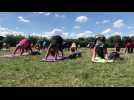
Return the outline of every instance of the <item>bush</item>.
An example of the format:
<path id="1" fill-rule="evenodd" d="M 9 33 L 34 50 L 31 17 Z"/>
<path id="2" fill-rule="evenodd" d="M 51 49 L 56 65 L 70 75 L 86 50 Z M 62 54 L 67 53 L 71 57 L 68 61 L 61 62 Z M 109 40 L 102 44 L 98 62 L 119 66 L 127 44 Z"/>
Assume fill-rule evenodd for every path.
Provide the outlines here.
<path id="1" fill-rule="evenodd" d="M 32 43 L 34 46 L 36 44 L 39 39 L 40 41 L 40 37 L 34 36 L 29 36 L 29 39 Z"/>
<path id="2" fill-rule="evenodd" d="M 117 35 L 118 36 L 112 36 L 107 39 L 106 40 L 106 44 L 108 48 L 113 48 L 115 44 L 115 43 L 119 43 L 121 47 L 125 47 L 125 45 L 127 42 L 134 41 L 134 37 L 131 37 L 131 38 L 127 36 L 122 37 Z M 66 43 L 69 48 L 74 41 L 78 47 L 79 44 L 80 46 L 81 47 L 87 47 L 88 44 L 92 42 L 95 42 L 95 38 L 93 37 L 89 37 L 87 38 L 70 39 L 65 39 L 64 42 Z M 1 44 L 0 45 L 5 42 L 7 44 L 11 46 L 16 46 L 17 43 L 23 38 L 25 37 L 20 35 L 18 36 L 9 35 L 6 37 L 5 38 L 0 36 L 0 40 Z M 46 41 L 47 45 L 51 44 L 50 43 L 50 40 L 48 38 L 44 37 L 33 36 L 29 36 L 29 38 L 33 44 L 34 45 L 36 44 L 38 40 L 45 41 Z"/>
<path id="3" fill-rule="evenodd" d="M 3 45 L 3 41 L 0 41 L 0 49 L 2 49 Z"/>
<path id="4" fill-rule="evenodd" d="M 16 46 L 17 42 L 18 44 L 19 42 L 23 37 L 24 39 L 24 37 L 20 35 L 18 36 L 11 35 L 7 35 L 3 40 L 3 42 L 13 47 Z"/>

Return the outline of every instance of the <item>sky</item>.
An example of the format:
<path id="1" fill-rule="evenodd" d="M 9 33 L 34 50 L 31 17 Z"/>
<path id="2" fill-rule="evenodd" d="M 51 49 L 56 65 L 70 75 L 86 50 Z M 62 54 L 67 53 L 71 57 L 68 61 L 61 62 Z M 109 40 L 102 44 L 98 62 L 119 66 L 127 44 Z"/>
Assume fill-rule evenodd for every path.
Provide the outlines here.
<path id="1" fill-rule="evenodd" d="M 13 35 L 23 35 L 27 36 L 30 35 L 37 36 L 48 37 L 48 38 L 54 35 L 60 35 L 64 38 L 72 38 L 87 37 L 94 36 L 99 33 L 104 35 L 107 37 L 113 36 L 114 35 L 129 36 L 133 36 L 134 34 L 134 19 L 133 21 L 134 16 L 134 12 L 0 12 L 0 36 Z"/>

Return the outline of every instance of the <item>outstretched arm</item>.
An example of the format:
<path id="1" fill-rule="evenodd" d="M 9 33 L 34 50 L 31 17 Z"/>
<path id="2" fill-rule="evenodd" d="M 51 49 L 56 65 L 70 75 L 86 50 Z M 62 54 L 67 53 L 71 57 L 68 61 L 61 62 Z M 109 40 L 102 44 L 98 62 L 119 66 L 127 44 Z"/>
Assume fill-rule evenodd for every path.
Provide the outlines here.
<path id="1" fill-rule="evenodd" d="M 17 50 L 21 48 L 18 44 L 14 52 L 12 53 L 15 55 L 17 51 Z"/>

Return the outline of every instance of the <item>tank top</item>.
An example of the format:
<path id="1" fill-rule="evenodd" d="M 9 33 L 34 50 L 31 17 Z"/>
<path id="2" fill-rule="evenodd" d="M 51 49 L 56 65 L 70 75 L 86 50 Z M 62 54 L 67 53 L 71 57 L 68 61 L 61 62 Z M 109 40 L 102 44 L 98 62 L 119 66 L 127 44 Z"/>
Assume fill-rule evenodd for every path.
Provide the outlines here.
<path id="1" fill-rule="evenodd" d="M 97 43 L 95 46 L 97 55 L 102 58 L 104 58 L 105 54 L 105 50 L 106 48 L 105 44 L 101 43 Z"/>
<path id="2" fill-rule="evenodd" d="M 23 39 L 19 42 L 20 46 L 22 46 L 23 48 L 27 48 L 28 47 L 30 43 L 28 39 Z"/>

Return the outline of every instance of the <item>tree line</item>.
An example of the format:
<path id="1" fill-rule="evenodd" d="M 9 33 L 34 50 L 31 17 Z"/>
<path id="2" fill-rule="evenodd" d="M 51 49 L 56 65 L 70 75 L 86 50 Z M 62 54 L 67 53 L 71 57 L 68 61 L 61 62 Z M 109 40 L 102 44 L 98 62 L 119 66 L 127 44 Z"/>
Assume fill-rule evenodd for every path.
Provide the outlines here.
<path id="1" fill-rule="evenodd" d="M 133 37 L 125 36 L 122 37 L 118 35 L 114 36 L 112 36 L 106 39 L 106 43 L 107 47 L 112 48 L 114 47 L 115 43 L 119 43 L 119 44 L 122 48 L 126 46 L 124 45 L 128 42 L 134 41 L 134 35 Z M 0 36 L 0 48 L 2 44 L 5 43 L 10 45 L 10 47 L 15 47 L 18 42 L 19 44 L 20 39 L 24 38 L 24 36 L 18 35 L 20 36 L 8 35 L 5 37 Z M 87 47 L 88 44 L 92 42 L 95 42 L 96 38 L 95 40 L 95 37 L 82 38 L 83 37 L 76 39 L 67 39 L 63 40 L 66 42 L 64 43 L 70 43 L 74 42 L 81 47 Z M 27 37 L 30 39 L 33 45 L 34 45 L 36 44 L 38 40 L 42 40 L 48 42 L 49 45 L 50 40 L 48 38 L 44 37 L 32 36 Z"/>

